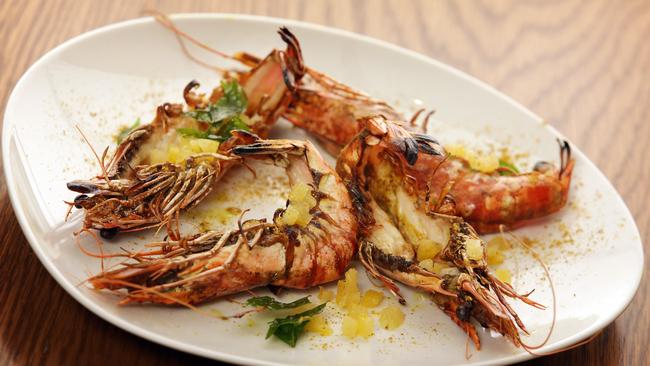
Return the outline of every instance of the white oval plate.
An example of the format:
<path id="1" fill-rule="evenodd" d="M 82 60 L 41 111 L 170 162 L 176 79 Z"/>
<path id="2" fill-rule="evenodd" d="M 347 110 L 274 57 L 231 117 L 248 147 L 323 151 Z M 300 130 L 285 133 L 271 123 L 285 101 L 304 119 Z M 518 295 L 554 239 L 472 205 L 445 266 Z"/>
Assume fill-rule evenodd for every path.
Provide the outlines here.
<path id="1" fill-rule="evenodd" d="M 265 318 L 257 316 L 235 321 L 221 321 L 186 309 L 154 306 L 117 306 L 118 297 L 90 290 L 81 281 L 100 269 L 98 260 L 81 254 L 71 234 L 81 226 L 77 212 L 69 223 L 63 223 L 66 207 L 61 201 L 75 196 L 64 187 L 68 180 L 93 176 L 99 169 L 73 126 L 78 125 L 98 150 L 112 144 L 112 135 L 122 126 L 140 117 L 144 122 L 151 119 L 155 106 L 167 101 L 181 101 L 182 87 L 191 79 L 200 80 L 207 91 L 218 82 L 218 75 L 189 61 L 181 52 L 174 35 L 147 17 L 109 26 L 78 36 L 45 55 L 26 72 L 15 88 L 6 107 L 2 143 L 5 173 L 15 213 L 32 247 L 53 277 L 78 301 L 100 317 L 134 334 L 176 349 L 224 361 L 257 364 L 343 364 L 366 365 L 421 364 L 502 364 L 525 360 L 533 356 L 482 329 L 483 350 L 465 359 L 466 336 L 440 311 L 423 297 L 408 291 L 407 321 L 398 331 L 377 330 L 375 336 L 367 340 L 348 341 L 338 335 L 340 316 L 332 305 L 326 310 L 336 334 L 329 337 L 305 336 L 293 350 L 276 340 L 264 340 Z M 430 132 L 446 143 L 459 141 L 480 147 L 508 146 L 512 153 L 526 153 L 517 161 L 526 171 L 539 159 L 558 161 L 556 138 L 560 134 L 517 103 L 484 84 L 452 68 L 421 55 L 373 39 L 333 29 L 293 21 L 240 15 L 203 14 L 174 16 L 181 29 L 228 53 L 244 50 L 260 56 L 283 44 L 275 32 L 280 25 L 290 26 L 302 43 L 306 64 L 358 89 L 392 102 L 408 114 L 419 104 L 438 110 Z M 533 239 L 550 268 L 557 291 L 557 324 L 549 343 L 539 352 L 550 352 L 582 340 L 609 324 L 622 312 L 635 294 L 642 274 L 643 254 L 638 230 L 625 204 L 600 171 L 573 145 L 576 166 L 569 205 L 563 211 L 516 233 Z M 522 292 L 535 288 L 534 299 L 551 306 L 550 291 L 539 266 L 525 251 L 510 251 L 503 266 L 513 272 L 513 285 Z M 552 310 L 540 311 L 518 304 L 517 309 L 533 334 L 526 342 L 539 343 L 550 326 Z M 279 194 L 273 202 L 260 204 L 263 194 L 249 195 L 246 201 L 227 203 L 245 208 L 257 207 L 248 217 L 266 215 L 283 201 Z M 104 246 L 109 253 L 137 245 L 144 236 L 132 236 Z M 215 308 L 226 314 L 235 312 L 241 307 L 226 301 L 216 301 L 201 307 L 209 311 Z M 277 135 L 305 138 L 302 132 L 280 123 Z M 235 172 L 226 186 L 241 188 L 245 173 Z M 269 182 L 280 186 L 283 181 L 270 179 L 249 189 L 262 191 Z M 222 62 L 194 48 L 198 55 L 214 63 Z M 89 250 L 98 250 L 85 238 L 81 243 Z M 284 298 L 294 298 L 303 294 L 290 291 Z M 364 289 L 370 286 L 362 275 Z"/>

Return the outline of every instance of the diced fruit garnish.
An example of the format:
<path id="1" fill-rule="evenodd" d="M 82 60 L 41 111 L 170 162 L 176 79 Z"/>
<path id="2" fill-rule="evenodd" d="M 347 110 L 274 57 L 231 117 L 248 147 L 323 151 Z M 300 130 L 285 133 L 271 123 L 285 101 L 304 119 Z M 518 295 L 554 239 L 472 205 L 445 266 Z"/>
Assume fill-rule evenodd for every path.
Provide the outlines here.
<path id="1" fill-rule="evenodd" d="M 219 142 L 217 141 L 205 139 L 190 139 L 189 143 L 193 151 L 197 153 L 213 153 L 217 151 L 219 147 Z"/>
<path id="2" fill-rule="evenodd" d="M 367 338 L 374 334 L 374 320 L 369 316 L 364 316 L 357 318 L 357 335 L 364 338 Z"/>
<path id="3" fill-rule="evenodd" d="M 294 186 L 289 194 L 289 200 L 292 202 L 304 202 L 307 206 L 311 206 L 311 207 L 315 206 L 316 202 L 312 195 L 312 191 L 311 187 L 304 183 L 299 183 Z"/>
<path id="4" fill-rule="evenodd" d="M 344 336 L 351 339 L 357 337 L 368 338 L 374 334 L 376 313 L 371 314 L 369 309 L 374 308 L 381 304 L 385 297 L 383 292 L 370 289 L 366 291 L 361 295 L 358 285 L 358 272 L 353 268 L 346 272 L 345 279 L 338 281 L 335 302 L 345 313 L 341 326 L 341 331 Z M 383 327 L 387 329 L 394 329 L 400 326 L 404 319 L 404 315 L 398 306 L 388 306 L 379 313 L 380 322 L 384 321 Z M 322 289 L 319 297 L 327 291 Z"/>
<path id="5" fill-rule="evenodd" d="M 351 339 L 357 336 L 358 328 L 358 321 L 354 318 L 349 316 L 345 316 L 342 321 L 342 327 L 341 325 L 342 334 L 346 337 Z"/>
<path id="6" fill-rule="evenodd" d="M 213 141 L 201 140 L 210 143 L 217 143 L 206 145 L 194 142 L 200 140 L 181 138 L 171 143 L 166 149 L 157 148 L 150 150 L 149 155 L 150 164 L 156 164 L 165 162 L 178 163 L 182 163 L 189 157 L 195 154 L 203 152 L 215 152 L 218 147 L 218 143 Z M 211 149 L 207 146 L 215 147 L 214 150 L 205 151 L 202 149 Z"/>
<path id="7" fill-rule="evenodd" d="M 469 164 L 472 169 L 487 173 L 493 172 L 500 166 L 498 157 L 494 154 L 481 154 L 471 150 L 460 144 L 452 144 L 445 146 L 446 151 L 452 155 L 458 157 L 465 159 Z"/>
<path id="8" fill-rule="evenodd" d="M 426 259 L 419 262 L 419 266 L 429 271 L 433 272 L 434 270 L 434 263 L 432 259 Z"/>
<path id="9" fill-rule="evenodd" d="M 176 163 L 174 162 L 180 161 L 181 157 L 181 153 L 180 149 L 176 146 L 171 146 L 168 148 L 167 155 L 167 161 Z"/>
<path id="10" fill-rule="evenodd" d="M 421 267 L 431 272 L 435 273 L 440 274 L 443 269 L 448 268 L 448 266 L 442 263 L 437 262 L 433 262 L 433 260 L 429 259 L 425 259 L 427 260 L 422 261 L 419 263 L 420 267 Z"/>
<path id="11" fill-rule="evenodd" d="M 348 306 L 347 310 L 347 314 L 355 318 L 359 318 L 361 317 L 368 316 L 368 308 L 363 306 L 360 304 L 353 304 Z"/>
<path id="12" fill-rule="evenodd" d="M 157 164 L 162 163 L 167 161 L 167 154 L 166 152 L 159 149 L 152 149 L 149 154 L 150 163 L 153 164 Z"/>
<path id="13" fill-rule="evenodd" d="M 442 269 L 443 270 L 450 267 L 449 266 L 443 263 L 435 262 L 433 268 L 433 272 L 438 274 L 442 273 Z"/>
<path id="14" fill-rule="evenodd" d="M 326 319 L 321 315 L 314 315 L 311 319 L 305 328 L 306 331 L 320 334 L 322 336 L 330 336 L 333 332 Z"/>
<path id="15" fill-rule="evenodd" d="M 499 248 L 491 243 L 487 245 L 487 260 L 488 264 L 492 266 L 501 264 L 504 260 L 504 258 Z"/>
<path id="16" fill-rule="evenodd" d="M 281 224 L 288 225 L 296 225 L 304 227 L 311 221 L 311 215 L 309 212 L 317 203 L 315 199 L 312 195 L 312 189 L 306 184 L 300 183 L 293 186 L 289 196 L 289 205 L 279 220 Z"/>
<path id="17" fill-rule="evenodd" d="M 300 211 L 295 205 L 290 204 L 285 210 L 281 218 L 281 222 L 287 225 L 295 225 L 300 219 L 301 212 Z"/>
<path id="18" fill-rule="evenodd" d="M 499 161 L 495 154 L 489 154 L 487 155 L 479 155 L 475 156 L 473 160 L 470 160 L 470 166 L 474 169 L 479 171 L 488 173 L 492 172 L 498 168 L 499 168 Z"/>
<path id="19" fill-rule="evenodd" d="M 511 281 L 511 273 L 510 271 L 506 269 L 500 268 L 495 271 L 495 276 L 500 280 L 503 282 L 510 283 Z"/>
<path id="20" fill-rule="evenodd" d="M 467 150 L 463 145 L 459 144 L 450 144 L 446 146 L 445 145 L 445 150 L 450 154 L 454 156 L 462 158 L 467 159 L 468 154 Z"/>
<path id="21" fill-rule="evenodd" d="M 401 309 L 395 305 L 390 305 L 385 308 L 380 312 L 379 323 L 381 327 L 390 330 L 396 329 L 402 325 L 404 320 L 405 316 Z"/>
<path id="22" fill-rule="evenodd" d="M 337 286 L 336 302 L 339 307 L 346 309 L 354 305 L 358 305 L 360 302 L 360 293 L 357 282 L 357 277 L 358 275 L 356 269 L 352 268 L 347 271 L 345 275 L 345 279 L 338 281 Z"/>
<path id="23" fill-rule="evenodd" d="M 439 253 L 442 247 L 441 245 L 430 240 L 422 240 L 419 245 L 417 249 L 417 257 L 420 261 L 428 259 L 432 259 Z"/>
<path id="24" fill-rule="evenodd" d="M 493 247 L 503 250 L 509 249 L 512 245 L 502 236 L 504 235 L 497 235 L 488 241 L 488 247 L 492 246 Z"/>
<path id="25" fill-rule="evenodd" d="M 365 306 L 366 307 L 373 308 L 377 306 L 382 302 L 384 298 L 384 294 L 382 292 L 374 290 L 367 290 L 364 294 L 361 299 L 361 305 Z"/>
<path id="26" fill-rule="evenodd" d="M 351 339 L 357 337 L 367 338 L 374 334 L 374 321 L 371 316 L 366 315 L 362 315 L 354 316 L 348 315 L 343 318 L 342 325 L 342 334 L 346 337 Z"/>
<path id="27" fill-rule="evenodd" d="M 327 302 L 333 300 L 335 295 L 333 291 L 329 290 L 326 289 L 321 286 L 320 288 L 319 286 L 319 293 L 318 297 L 320 301 Z"/>
<path id="28" fill-rule="evenodd" d="M 477 261 L 481 260 L 483 257 L 483 247 L 480 239 L 474 238 L 468 238 L 465 243 L 466 247 L 466 252 L 469 259 Z"/>

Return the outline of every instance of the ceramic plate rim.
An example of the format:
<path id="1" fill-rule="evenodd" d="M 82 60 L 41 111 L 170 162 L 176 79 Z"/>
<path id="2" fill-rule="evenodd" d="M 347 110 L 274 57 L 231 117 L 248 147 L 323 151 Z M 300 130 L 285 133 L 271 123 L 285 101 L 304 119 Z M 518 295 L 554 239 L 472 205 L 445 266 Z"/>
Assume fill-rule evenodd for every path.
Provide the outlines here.
<path id="1" fill-rule="evenodd" d="M 25 215 L 26 208 L 20 206 L 14 174 L 10 160 L 9 144 L 12 135 L 9 129 L 8 117 L 16 97 L 14 93 L 37 68 L 64 50 L 82 41 L 98 35 L 122 28 L 153 22 L 153 17 L 140 17 L 103 26 L 78 35 L 51 49 L 30 66 L 15 85 L 7 101 L 2 130 L 2 148 L 4 173 L 10 199 L 20 225 L 30 245 L 52 277 L 77 301 L 97 316 L 126 331 L 153 342 L 181 351 L 213 359 L 240 364 L 281 365 L 286 364 L 233 355 L 219 350 L 209 350 L 149 331 L 106 312 L 97 304 L 81 293 L 78 288 L 67 281 L 62 274 L 37 243 L 37 238 Z M 432 58 L 393 44 L 367 36 L 339 29 L 301 21 L 266 16 L 226 13 L 183 13 L 171 15 L 175 19 L 210 19 L 260 22 L 268 24 L 294 26 L 353 39 L 378 46 L 403 55 L 431 64 L 471 83 L 497 96 L 511 106 L 523 112 L 532 119 L 541 122 L 542 118 L 535 114 L 513 99 L 480 80 L 466 73 Z M 608 313 L 590 326 L 573 335 L 557 342 L 543 351 L 550 352 L 576 343 L 594 334 L 612 322 L 628 307 L 638 290 L 644 271 L 643 243 L 639 238 L 640 250 L 643 259 L 640 270 L 635 274 L 633 286 L 618 308 Z M 575 148 L 575 154 L 579 156 L 604 179 L 607 185 L 616 192 L 616 198 L 625 208 L 626 220 L 633 222 L 637 237 L 641 238 L 634 218 L 620 195 L 607 178 L 579 149 Z M 535 357 L 528 354 L 518 354 L 476 363 L 476 365 L 507 364 L 528 360 Z M 562 133 L 546 123 L 545 127 L 555 136 L 563 138 Z"/>

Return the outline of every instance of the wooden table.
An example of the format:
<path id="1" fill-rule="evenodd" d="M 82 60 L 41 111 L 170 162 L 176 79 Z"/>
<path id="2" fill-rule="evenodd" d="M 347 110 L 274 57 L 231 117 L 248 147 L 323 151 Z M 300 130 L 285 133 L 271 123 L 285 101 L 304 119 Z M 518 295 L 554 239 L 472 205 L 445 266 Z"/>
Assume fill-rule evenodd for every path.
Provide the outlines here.
<path id="1" fill-rule="evenodd" d="M 304 20 L 358 32 L 406 47 L 438 59 L 484 80 L 544 117 L 566 135 L 594 161 L 622 194 L 637 221 L 644 242 L 650 242 L 650 144 L 650 2 L 645 1 L 482 1 L 478 2 L 374 1 L 183 1 L 25 1 L 3 0 L 0 4 L 0 101 L 4 106 L 12 88 L 26 69 L 49 49 L 78 34 L 110 23 L 141 16 L 144 10 L 154 8 L 166 13 L 199 11 L 249 13 Z M 137 364 L 141 365 L 204 364 L 210 361 L 165 348 L 124 332 L 92 314 L 70 297 L 49 275 L 29 247 L 16 220 L 8 198 L 6 184 L 2 179 L 0 188 L 0 364 L 22 365 L 43 364 Z M 650 336 L 650 282 L 644 281 L 635 299 L 625 313 L 589 344 L 564 353 L 536 360 L 530 364 L 615 365 L 646 365 Z M 601 268 L 606 271 L 623 269 Z"/>

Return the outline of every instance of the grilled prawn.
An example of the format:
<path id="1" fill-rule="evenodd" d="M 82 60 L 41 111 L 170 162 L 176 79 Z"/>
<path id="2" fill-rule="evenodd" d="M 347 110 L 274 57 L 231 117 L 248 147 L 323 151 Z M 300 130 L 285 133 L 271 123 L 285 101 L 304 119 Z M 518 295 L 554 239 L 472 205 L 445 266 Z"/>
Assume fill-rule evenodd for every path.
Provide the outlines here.
<path id="1" fill-rule="evenodd" d="M 510 305 L 506 301 L 506 297 L 516 298 L 538 308 L 542 306 L 515 292 L 513 288 L 492 275 L 487 266 L 485 245 L 471 225 L 454 211 L 454 202 L 443 195 L 442 206 L 432 201 L 432 196 L 441 197 L 440 192 L 456 192 L 443 184 L 449 176 L 464 178 L 458 171 L 466 168 L 463 162 L 448 158 L 440 145 L 427 136 L 410 134 L 398 124 L 379 117 L 365 120 L 365 128 L 342 151 L 337 163 L 337 171 L 345 182 L 351 194 L 359 222 L 359 257 L 369 273 L 381 280 L 400 298 L 395 281 L 432 293 L 435 302 L 465 331 L 480 349 L 480 340 L 469 318 L 474 318 L 482 325 L 505 335 L 517 346 L 521 344 L 518 328 L 526 333 L 526 328 Z M 422 247 L 434 248 L 434 267 L 426 268 L 420 265 Z M 445 178 L 439 181 L 437 174 Z"/>
<path id="2" fill-rule="evenodd" d="M 247 220 L 232 230 L 204 232 L 177 240 L 168 240 L 157 244 L 168 254 L 155 259 L 141 260 L 110 272 L 102 273 L 88 280 L 96 289 L 130 289 L 122 303 L 143 302 L 195 304 L 224 295 L 239 292 L 259 286 L 270 285 L 302 289 L 338 279 L 345 270 L 356 250 L 356 238 L 357 224 L 346 188 L 338 176 L 325 162 L 309 142 L 285 140 L 256 140 L 249 144 L 233 147 L 233 154 L 244 159 L 263 159 L 286 169 L 292 189 L 286 207 L 277 210 L 271 223 L 264 220 Z M 248 135 L 240 131 L 238 135 Z M 255 138 L 249 135 L 240 137 Z"/>
<path id="3" fill-rule="evenodd" d="M 463 217 L 481 233 L 495 232 L 502 225 L 511 228 L 521 226 L 530 220 L 548 215 L 559 210 L 566 204 L 574 162 L 571 158 L 569 143 L 561 142 L 561 161 L 559 169 L 546 162 L 539 162 L 532 172 L 521 174 L 510 172 L 505 176 L 495 173 L 489 174 L 473 171 L 462 158 L 450 157 L 429 159 L 431 164 L 418 164 L 418 174 L 424 176 L 430 175 L 434 179 L 424 191 L 428 195 L 426 201 L 434 211 Z M 264 125 L 267 130 L 278 117 L 284 117 L 295 125 L 306 130 L 324 142 L 324 147 L 335 155 L 364 128 L 363 119 L 380 115 L 390 121 L 404 121 L 403 117 L 390 105 L 347 86 L 318 71 L 305 67 L 298 39 L 284 27 L 279 33 L 288 46 L 286 51 L 275 56 L 276 62 L 267 64 L 279 65 L 285 84 L 279 83 L 279 72 L 275 71 L 275 82 L 260 83 L 261 75 L 269 75 L 274 73 L 258 72 L 250 81 L 251 85 L 265 85 L 263 94 L 258 89 L 256 95 L 278 95 L 277 88 L 285 92 L 282 105 Z M 417 112 L 408 124 L 400 124 L 403 129 L 412 130 L 421 115 L 424 128 L 433 112 L 424 115 L 422 110 Z M 248 65 L 265 64 L 255 57 L 247 54 L 240 54 L 233 56 L 226 56 Z M 167 18 L 160 22 L 178 32 Z M 422 139 L 434 139 L 411 131 L 410 133 Z M 426 176 L 418 182 L 429 182 Z"/>
<path id="4" fill-rule="evenodd" d="M 560 168 L 548 162 L 538 162 L 532 172 L 521 174 L 509 171 L 488 174 L 472 170 L 468 162 L 461 158 L 449 156 L 432 137 L 413 131 L 416 124 L 421 118 L 424 131 L 433 112 L 423 114 L 421 109 L 414 115 L 409 123 L 397 122 L 405 120 L 396 110 L 384 101 L 372 98 L 312 69 L 303 68 L 304 72 L 299 84 L 294 90 L 292 101 L 283 112 L 283 116 L 296 126 L 304 129 L 324 142 L 324 147 L 335 156 L 365 128 L 367 118 L 382 116 L 386 123 L 400 125 L 395 130 L 397 135 L 412 135 L 416 140 L 432 142 L 442 150 L 440 155 L 426 155 L 412 168 L 407 177 L 412 177 L 418 185 L 418 191 L 424 195 L 420 200 L 424 201 L 431 211 L 462 217 L 481 233 L 497 232 L 501 224 L 511 229 L 522 225 L 529 220 L 545 216 L 558 211 L 566 204 L 574 165 L 569 144 L 565 141 L 560 142 Z M 399 147 L 411 154 L 409 159 L 416 159 L 417 145 Z"/>
<path id="5" fill-rule="evenodd" d="M 392 120 L 400 120 L 404 119 L 394 108 L 384 101 L 374 98 L 340 83 L 328 76 L 310 68 L 306 68 L 304 75 L 295 91 L 291 102 L 283 113 L 283 117 L 296 126 L 305 130 L 317 137 L 323 144 L 327 151 L 336 156 L 342 147 L 346 145 L 363 127 L 361 119 L 381 115 Z"/>
<path id="6" fill-rule="evenodd" d="M 103 237 L 111 237 L 120 231 L 134 231 L 162 225 L 171 226 L 180 212 L 197 204 L 210 192 L 214 183 L 231 167 L 242 159 L 225 156 L 234 146 L 247 143 L 246 136 L 235 134 L 231 136 L 230 131 L 243 128 L 264 137 L 291 100 L 291 90 L 302 77 L 304 70 L 299 46 L 294 36 L 284 27 L 278 32 L 287 44 L 286 50 L 274 50 L 262 60 L 243 52 L 231 57 L 252 68 L 246 72 L 230 73 L 236 76 L 215 89 L 210 96 L 198 94 L 193 90 L 200 84 L 192 80 L 186 87 L 183 93 L 189 112 L 184 112 L 182 104 L 165 104 L 157 108 L 156 116 L 152 122 L 134 130 L 118 145 L 112 158 L 104 165 L 105 152 L 101 160 L 102 173 L 93 179 L 72 181 L 67 185 L 70 190 L 80 193 L 71 204 L 85 211 L 84 230 L 98 229 Z M 220 122 L 217 128 L 209 122 L 218 118 Z"/>
<path id="7" fill-rule="evenodd" d="M 520 174 L 509 170 L 486 173 L 473 170 L 465 159 L 448 155 L 435 139 L 427 135 L 412 131 L 412 125 L 393 120 L 385 114 L 378 113 L 376 120 L 382 119 L 381 128 L 391 129 L 395 139 L 394 144 L 407 155 L 408 163 L 414 163 L 418 156 L 418 149 L 426 153 L 416 164 L 412 164 L 404 176 L 412 180 L 417 187 L 418 198 L 428 211 L 462 217 L 481 233 L 497 232 L 501 225 L 510 228 L 520 227 L 530 220 L 546 216 L 560 210 L 567 202 L 574 162 L 568 142 L 560 141 L 560 164 L 559 168 L 548 162 L 538 162 L 531 172 Z M 333 151 L 356 138 L 366 125 L 367 118 L 361 118 L 352 123 L 359 102 L 357 98 L 346 101 L 321 93 L 311 95 L 314 105 L 326 106 L 330 103 L 345 105 L 345 117 L 329 119 L 329 114 L 313 109 L 300 109 L 300 114 L 291 106 L 286 113 L 292 113 L 290 121 L 329 142 L 328 150 Z M 384 106 L 383 102 L 369 100 L 361 115 Z M 427 143 L 437 146 L 439 154 L 426 154 Z M 378 128 L 378 123 L 372 125 Z"/>
<path id="8" fill-rule="evenodd" d="M 560 169 L 547 162 L 538 162 L 532 172 L 522 174 L 508 173 L 504 175 L 498 172 L 488 173 L 474 171 L 464 159 L 448 155 L 442 146 L 430 136 L 406 131 L 399 122 L 386 120 L 381 117 L 363 120 L 367 128 L 348 145 L 347 150 L 363 150 L 367 157 L 364 163 L 367 169 L 374 169 L 380 171 L 388 166 L 386 160 L 396 159 L 392 151 L 402 152 L 398 175 L 410 182 L 410 194 L 416 197 L 418 204 L 427 212 L 461 217 L 481 233 L 498 232 L 500 224 L 510 228 L 520 226 L 528 220 L 545 216 L 560 210 L 567 202 L 574 162 L 570 155 L 570 148 L 567 142 L 560 142 Z M 381 186 L 391 176 L 387 173 L 368 180 L 368 184 Z M 341 155 L 340 159 L 345 161 L 346 157 Z"/>

